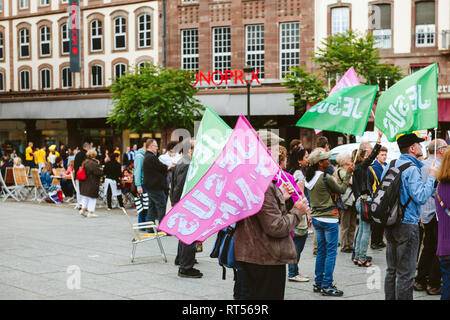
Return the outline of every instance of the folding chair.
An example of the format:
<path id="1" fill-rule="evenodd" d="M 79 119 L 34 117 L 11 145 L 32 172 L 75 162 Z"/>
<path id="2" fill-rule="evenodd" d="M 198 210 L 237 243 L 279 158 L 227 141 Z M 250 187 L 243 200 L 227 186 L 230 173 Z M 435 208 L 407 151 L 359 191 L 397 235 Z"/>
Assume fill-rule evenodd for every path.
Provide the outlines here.
<path id="1" fill-rule="evenodd" d="M 7 167 L 6 169 L 5 182 L 7 186 L 15 186 L 15 183 L 13 173 L 13 167 Z"/>
<path id="2" fill-rule="evenodd" d="M 29 183 L 26 173 L 26 168 L 13 168 L 13 173 L 15 184 L 15 185 L 20 188 L 17 190 L 17 194 L 21 196 L 24 201 L 30 193 L 30 192 L 29 188 L 33 188 L 34 186 Z M 26 191 L 25 190 L 29 193 L 24 196 L 22 196 L 22 191 Z"/>
<path id="3" fill-rule="evenodd" d="M 21 201 L 17 198 L 16 192 L 18 188 L 17 186 L 7 186 L 5 181 L 3 178 L 2 174 L 0 172 L 0 184 L 1 194 L 3 198 L 3 202 L 5 202 L 10 197 L 17 201 Z"/>
<path id="4" fill-rule="evenodd" d="M 140 243 L 156 239 L 162 256 L 165 262 L 167 262 L 167 259 L 161 240 L 162 237 L 166 236 L 166 233 L 162 232 L 158 232 L 156 225 L 149 222 L 138 223 L 134 223 L 128 214 L 125 208 L 122 208 L 122 212 L 123 211 L 131 227 L 133 237 L 132 242 L 133 248 L 132 246 L 131 262 L 134 263 L 135 254 L 137 245 Z M 154 231 L 150 233 L 141 233 L 138 231 L 144 229 L 151 229 Z"/>
<path id="5" fill-rule="evenodd" d="M 38 201 L 40 203 L 45 200 L 48 196 L 47 192 L 43 186 L 40 179 L 38 169 L 31 169 L 34 182 L 35 190 L 34 188 L 35 194 L 34 201 Z"/>

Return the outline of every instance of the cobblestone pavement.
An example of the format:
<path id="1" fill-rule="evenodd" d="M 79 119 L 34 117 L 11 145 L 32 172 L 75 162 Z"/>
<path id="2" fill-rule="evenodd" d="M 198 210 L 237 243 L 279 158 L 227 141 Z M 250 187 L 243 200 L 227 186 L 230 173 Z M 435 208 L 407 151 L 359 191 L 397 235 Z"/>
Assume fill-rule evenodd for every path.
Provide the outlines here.
<path id="1" fill-rule="evenodd" d="M 166 237 L 162 239 L 168 260 L 167 264 L 163 260 L 155 240 L 138 245 L 134 264 L 130 262 L 131 246 L 131 230 L 126 218 L 119 209 L 109 211 L 97 209 L 98 218 L 82 218 L 71 205 L 39 204 L 27 202 L 0 201 L 0 299 L 27 300 L 45 299 L 82 300 L 88 299 L 117 300 L 123 299 L 152 300 L 232 300 L 233 282 L 232 272 L 228 270 L 226 280 L 222 280 L 222 270 L 215 259 L 210 259 L 209 255 L 215 236 L 205 241 L 202 252 L 197 254 L 198 267 L 204 275 L 202 279 L 187 279 L 176 276 L 178 269 L 174 264 L 178 240 L 174 237 Z M 384 300 L 385 250 L 369 250 L 368 254 L 373 256 L 374 268 L 363 268 L 355 266 L 350 260 L 351 254 L 339 252 L 334 277 L 338 288 L 344 291 L 344 296 L 339 298 L 325 297 L 312 292 L 312 281 L 304 283 L 287 282 L 285 296 L 286 300 L 327 300 L 331 299 L 370 300 Z M 300 260 L 300 272 L 313 278 L 315 260 L 312 253 L 313 238 L 310 234 Z M 424 300 L 438 300 L 440 296 L 430 296 L 425 292 L 414 292 L 414 298 Z M 128 210 L 135 220 L 135 210 Z"/>

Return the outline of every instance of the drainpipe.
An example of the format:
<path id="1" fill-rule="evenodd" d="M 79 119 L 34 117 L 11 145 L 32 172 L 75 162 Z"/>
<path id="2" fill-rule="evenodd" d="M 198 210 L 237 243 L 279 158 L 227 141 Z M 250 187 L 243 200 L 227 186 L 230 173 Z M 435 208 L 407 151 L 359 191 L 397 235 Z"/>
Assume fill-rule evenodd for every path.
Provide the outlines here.
<path id="1" fill-rule="evenodd" d="M 166 35 L 167 31 L 166 30 L 167 26 L 167 22 L 166 21 L 167 17 L 166 12 L 167 14 L 166 1 L 168 0 L 162 0 L 162 38 L 163 42 L 162 47 L 162 66 L 165 68 L 167 65 L 167 40 Z"/>

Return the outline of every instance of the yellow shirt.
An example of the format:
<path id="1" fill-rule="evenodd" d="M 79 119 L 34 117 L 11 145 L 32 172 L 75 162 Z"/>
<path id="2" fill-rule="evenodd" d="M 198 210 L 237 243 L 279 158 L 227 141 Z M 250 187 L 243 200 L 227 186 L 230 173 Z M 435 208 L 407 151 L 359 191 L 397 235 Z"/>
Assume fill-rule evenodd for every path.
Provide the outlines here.
<path id="1" fill-rule="evenodd" d="M 25 151 L 26 155 L 26 159 L 24 160 L 29 161 L 33 160 L 33 151 L 31 147 L 27 147 Z"/>
<path id="2" fill-rule="evenodd" d="M 112 153 L 117 153 L 118 155 L 117 161 L 120 163 L 121 163 L 120 153 L 121 155 L 120 151 L 116 150 Z"/>
<path id="3" fill-rule="evenodd" d="M 37 163 L 44 163 L 46 162 L 45 159 L 46 152 L 42 149 L 38 150 L 40 151 L 37 151 L 35 155 L 37 160 Z"/>

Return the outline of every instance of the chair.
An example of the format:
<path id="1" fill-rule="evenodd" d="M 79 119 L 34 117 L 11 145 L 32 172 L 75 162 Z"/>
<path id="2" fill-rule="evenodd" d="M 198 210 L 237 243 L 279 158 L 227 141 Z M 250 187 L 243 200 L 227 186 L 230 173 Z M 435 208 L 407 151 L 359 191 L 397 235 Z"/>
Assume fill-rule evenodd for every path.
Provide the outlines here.
<path id="1" fill-rule="evenodd" d="M 5 182 L 7 186 L 14 186 L 15 184 L 13 173 L 13 167 L 7 167 L 6 169 Z"/>
<path id="2" fill-rule="evenodd" d="M 149 222 L 138 223 L 134 223 L 128 214 L 125 208 L 121 208 L 126 217 L 131 227 L 133 237 L 132 242 L 133 248 L 132 246 L 131 262 L 133 263 L 135 258 L 136 246 L 140 243 L 156 239 L 163 258 L 166 263 L 167 259 L 161 240 L 161 238 L 167 234 L 163 232 L 158 232 L 156 225 Z M 141 233 L 138 231 L 144 229 L 151 229 L 154 231 L 150 233 Z"/>
<path id="3" fill-rule="evenodd" d="M 34 188 L 34 185 L 31 185 L 28 180 L 26 172 L 26 168 L 25 167 L 23 168 L 13 168 L 13 173 L 15 184 L 15 185 L 20 188 L 17 190 L 18 195 L 22 196 L 22 191 L 25 189 Z M 27 196 L 25 196 L 21 198 L 25 201 L 26 197 Z M 31 190 L 27 190 L 29 195 L 30 191 Z"/>
<path id="4" fill-rule="evenodd" d="M 17 198 L 16 192 L 19 188 L 16 186 L 8 186 L 3 178 L 2 174 L 0 172 L 0 184 L 1 194 L 3 198 L 3 202 L 5 202 L 10 197 L 17 201 L 21 201 Z"/>
<path id="5" fill-rule="evenodd" d="M 34 188 L 35 194 L 34 201 L 38 201 L 40 203 L 45 200 L 48 196 L 47 192 L 43 186 L 40 179 L 38 169 L 31 169 L 34 182 L 35 190 Z"/>

